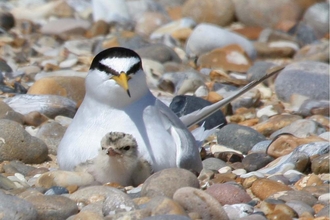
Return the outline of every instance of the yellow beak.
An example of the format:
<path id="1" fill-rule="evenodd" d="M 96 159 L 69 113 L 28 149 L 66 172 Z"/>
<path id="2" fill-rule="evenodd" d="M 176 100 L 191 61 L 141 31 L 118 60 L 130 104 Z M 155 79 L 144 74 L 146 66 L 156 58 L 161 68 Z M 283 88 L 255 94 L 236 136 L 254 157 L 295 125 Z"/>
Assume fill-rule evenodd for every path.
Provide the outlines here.
<path id="1" fill-rule="evenodd" d="M 122 72 L 121 72 L 119 76 L 113 76 L 112 79 L 114 79 L 120 86 L 126 90 L 129 97 L 131 97 L 130 95 L 128 83 L 129 78 L 127 77 L 126 73 Z"/>

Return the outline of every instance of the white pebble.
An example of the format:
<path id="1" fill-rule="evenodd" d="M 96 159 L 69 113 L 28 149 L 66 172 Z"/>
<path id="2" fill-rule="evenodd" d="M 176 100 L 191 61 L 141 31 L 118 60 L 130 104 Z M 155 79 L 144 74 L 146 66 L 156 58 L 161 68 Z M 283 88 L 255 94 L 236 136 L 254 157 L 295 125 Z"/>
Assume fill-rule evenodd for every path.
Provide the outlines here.
<path id="1" fill-rule="evenodd" d="M 237 175 L 240 176 L 244 174 L 246 174 L 246 170 L 244 169 L 235 169 L 237 170 L 233 170 L 232 173 Z"/>
<path id="2" fill-rule="evenodd" d="M 232 171 L 232 168 L 228 166 L 226 166 L 221 168 L 217 171 L 222 174 L 229 173 Z"/>

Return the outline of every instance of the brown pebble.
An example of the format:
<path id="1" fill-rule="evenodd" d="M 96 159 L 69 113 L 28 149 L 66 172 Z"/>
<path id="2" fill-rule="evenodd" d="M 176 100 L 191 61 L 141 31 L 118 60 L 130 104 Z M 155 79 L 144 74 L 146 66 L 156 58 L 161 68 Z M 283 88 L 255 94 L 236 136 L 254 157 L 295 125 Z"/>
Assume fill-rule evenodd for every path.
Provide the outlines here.
<path id="1" fill-rule="evenodd" d="M 274 139 L 273 141 L 270 145 L 267 150 L 267 154 L 275 158 L 286 155 L 290 153 L 296 148 L 301 145 L 313 142 L 322 141 L 323 141 L 323 139 L 319 137 L 315 136 L 311 136 L 304 138 L 295 137 L 294 135 L 284 134 L 283 134 Z"/>
<path id="2" fill-rule="evenodd" d="M 99 20 L 94 23 L 93 23 L 92 27 L 87 30 L 86 35 L 87 38 L 92 38 L 101 35 L 106 35 L 109 31 L 109 26 L 106 22 L 102 20 Z"/>
<path id="3" fill-rule="evenodd" d="M 326 206 L 323 204 L 317 203 L 319 204 L 316 204 L 312 207 L 316 214 L 320 211 Z"/>
<path id="4" fill-rule="evenodd" d="M 267 198 L 275 193 L 282 191 L 287 191 L 292 190 L 291 188 L 283 184 L 282 183 L 267 179 L 258 179 L 252 184 L 251 189 L 252 193 L 257 197 L 263 200 Z"/>
<path id="5" fill-rule="evenodd" d="M 255 181 L 259 179 L 257 178 L 259 177 L 253 176 L 246 178 L 243 182 L 242 186 L 246 189 L 250 188 Z"/>
<path id="6" fill-rule="evenodd" d="M 49 171 L 49 169 L 45 167 L 41 167 L 37 168 L 31 171 L 26 175 L 29 176 L 35 176 L 37 174 L 41 174 L 45 173 Z"/>
<path id="7" fill-rule="evenodd" d="M 216 220 L 220 219 L 225 220 L 229 219 L 226 213 L 221 205 L 217 200 L 207 193 L 199 189 L 198 189 L 191 187 L 182 187 L 175 192 L 173 196 L 173 199 L 179 203 L 188 213 L 193 212 L 201 213 L 200 214 L 202 219 Z"/>
<path id="8" fill-rule="evenodd" d="M 60 95 L 74 100 L 77 104 L 78 107 L 81 103 L 84 97 L 85 93 L 85 82 L 84 84 L 85 79 L 81 77 L 57 76 L 58 77 L 53 77 L 43 78 L 38 80 L 29 88 L 28 93 L 29 94 L 39 94 Z"/>
<path id="9" fill-rule="evenodd" d="M 151 213 L 152 216 L 159 215 L 181 215 L 185 216 L 187 215 L 185 211 L 181 205 L 177 202 L 171 199 L 164 196 L 153 197 L 146 205 L 146 208 L 152 210 Z"/>
<path id="10" fill-rule="evenodd" d="M 297 120 L 301 119 L 303 117 L 296 115 L 276 115 L 265 121 L 254 126 L 253 128 L 259 132 L 266 136 L 268 136 L 274 132 L 288 125 Z"/>
<path id="11" fill-rule="evenodd" d="M 71 194 L 77 191 L 79 187 L 76 185 L 70 185 L 65 188 L 68 190 L 69 194 Z"/>
<path id="12" fill-rule="evenodd" d="M 217 48 L 209 52 L 203 54 L 198 58 L 197 63 L 200 68 L 220 69 L 224 69 L 225 71 L 229 71 L 246 72 L 251 65 L 251 61 L 247 55 L 242 47 L 237 44 L 232 44 L 221 48 Z M 221 78 L 221 83 L 226 82 L 233 83 L 236 85 L 240 85 L 244 84 L 244 80 L 242 80 L 231 78 Z M 238 56 L 244 62 L 238 63 L 233 62 L 233 59 L 229 59 L 230 55 Z M 215 79 L 218 80 L 220 79 Z"/>
<path id="13" fill-rule="evenodd" d="M 231 173 L 225 173 L 223 174 L 215 174 L 213 179 L 212 180 L 213 183 L 222 183 L 229 182 L 235 180 L 236 176 L 235 174 Z"/>
<path id="14" fill-rule="evenodd" d="M 33 112 L 29 112 L 29 113 L 24 115 L 24 123 L 27 125 L 34 126 L 36 127 L 47 121 L 49 119 L 48 117 L 44 115 L 39 112 L 35 111 L 31 111 Z"/>
<path id="15" fill-rule="evenodd" d="M 329 173 L 329 154 L 323 154 L 325 155 L 320 155 L 312 159 L 311 164 L 312 162 L 311 169 L 312 167 L 312 172 L 316 174 Z"/>
<path id="16" fill-rule="evenodd" d="M 218 102 L 219 101 L 223 99 L 223 96 L 222 96 L 216 92 L 212 91 L 210 91 L 206 99 L 207 100 L 212 103 Z"/>
<path id="17" fill-rule="evenodd" d="M 307 176 L 305 176 L 296 182 L 294 186 L 295 186 L 296 189 L 300 190 L 305 187 L 308 186 L 318 186 L 323 185 L 323 181 L 316 175 L 312 173 Z"/>
<path id="18" fill-rule="evenodd" d="M 251 201 L 251 197 L 246 193 L 244 189 L 241 188 L 230 183 L 224 183 L 222 184 L 214 184 L 210 186 L 210 187 L 206 189 L 206 192 L 213 196 L 222 205 L 224 205 L 229 204 L 229 205 L 241 203 L 247 203 Z"/>

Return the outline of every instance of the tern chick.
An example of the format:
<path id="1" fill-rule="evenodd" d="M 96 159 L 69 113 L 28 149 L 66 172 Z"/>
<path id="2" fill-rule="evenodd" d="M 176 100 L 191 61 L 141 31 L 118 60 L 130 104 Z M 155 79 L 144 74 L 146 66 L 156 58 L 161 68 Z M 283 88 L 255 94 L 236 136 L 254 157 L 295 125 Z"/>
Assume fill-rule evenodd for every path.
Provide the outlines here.
<path id="1" fill-rule="evenodd" d="M 104 183 L 112 182 L 121 184 L 123 186 L 127 186 L 131 185 L 136 186 L 144 182 L 152 173 L 150 164 L 146 161 L 140 158 L 138 154 L 138 147 L 136 141 L 132 135 L 121 132 L 109 132 L 101 139 L 101 147 L 97 156 L 91 160 L 89 160 L 79 165 L 74 169 L 77 171 L 83 171 L 91 173 L 97 182 Z"/>

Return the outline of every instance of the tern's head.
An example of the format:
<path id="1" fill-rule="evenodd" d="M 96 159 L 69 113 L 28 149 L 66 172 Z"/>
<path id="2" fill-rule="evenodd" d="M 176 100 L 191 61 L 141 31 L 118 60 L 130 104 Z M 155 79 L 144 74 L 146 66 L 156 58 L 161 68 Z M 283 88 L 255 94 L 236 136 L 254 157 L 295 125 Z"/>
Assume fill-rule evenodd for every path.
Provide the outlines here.
<path id="1" fill-rule="evenodd" d="M 114 47 L 105 50 L 96 55 L 92 62 L 88 76 L 86 78 L 86 94 L 89 95 L 89 94 L 103 102 L 110 101 L 112 106 L 121 105 L 125 105 L 133 102 L 145 95 L 148 89 L 145 75 L 142 69 L 142 64 L 140 56 L 135 52 L 129 49 L 120 47 Z"/>
<path id="2" fill-rule="evenodd" d="M 101 143 L 102 150 L 105 150 L 108 155 L 110 156 L 114 156 L 123 157 L 123 156 L 128 157 L 137 157 L 138 155 L 137 147 L 137 143 L 135 139 L 132 135 L 121 132 L 111 132 L 109 133 L 108 133 L 102 138 Z"/>

